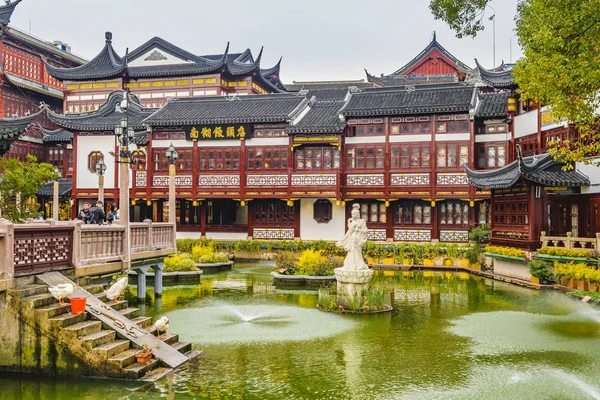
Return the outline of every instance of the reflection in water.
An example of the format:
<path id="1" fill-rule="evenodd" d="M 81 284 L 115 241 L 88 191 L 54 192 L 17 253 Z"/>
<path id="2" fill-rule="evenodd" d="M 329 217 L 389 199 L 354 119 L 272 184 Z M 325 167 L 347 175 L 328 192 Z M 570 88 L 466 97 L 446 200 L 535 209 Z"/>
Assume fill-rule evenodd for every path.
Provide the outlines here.
<path id="1" fill-rule="evenodd" d="M 365 316 L 328 314 L 316 310 L 317 291 L 277 290 L 273 285 L 268 266 L 236 265 L 233 271 L 203 276 L 200 286 L 165 287 L 162 299 L 149 298 L 146 315 L 159 316 L 168 314 L 174 332 L 205 353 L 201 358 L 156 383 L 155 387 L 145 392 L 130 391 L 113 382 L 100 385 L 79 379 L 70 385 L 48 380 L 37 383 L 35 398 L 152 399 L 240 398 L 253 399 L 511 399 L 554 398 L 567 399 L 598 398 L 600 375 L 600 324 L 598 311 L 558 294 L 531 290 L 456 273 L 376 273 L 372 284 L 387 287 L 392 293 L 394 311 L 386 314 Z M 16 394 L 25 381 L 0 379 L 0 384 L 11 394 Z"/>

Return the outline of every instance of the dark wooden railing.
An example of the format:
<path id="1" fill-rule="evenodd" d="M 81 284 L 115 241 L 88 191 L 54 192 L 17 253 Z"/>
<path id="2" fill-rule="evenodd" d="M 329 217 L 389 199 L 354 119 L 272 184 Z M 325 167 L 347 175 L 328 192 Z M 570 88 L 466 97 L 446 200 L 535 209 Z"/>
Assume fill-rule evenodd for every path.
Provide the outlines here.
<path id="1" fill-rule="evenodd" d="M 50 226 L 43 224 L 14 225 L 14 276 L 19 276 L 69 268 L 72 268 L 73 236 L 74 226 L 60 225 Z"/>

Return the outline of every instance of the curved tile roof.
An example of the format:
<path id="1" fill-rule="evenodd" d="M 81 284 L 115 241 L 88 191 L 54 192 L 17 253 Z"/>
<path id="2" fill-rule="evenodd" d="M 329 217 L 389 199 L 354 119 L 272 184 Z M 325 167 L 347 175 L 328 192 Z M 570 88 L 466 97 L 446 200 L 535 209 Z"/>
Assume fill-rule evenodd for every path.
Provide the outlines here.
<path id="1" fill-rule="evenodd" d="M 40 125 L 41 130 L 43 135 L 43 139 L 44 143 L 70 143 L 73 138 L 73 133 L 67 130 L 61 129 L 54 130 L 50 130 L 45 128 Z"/>
<path id="2" fill-rule="evenodd" d="M 27 116 L 15 118 L 0 118 L 0 157 L 4 155 L 9 150 L 11 145 L 15 141 L 29 128 L 31 124 L 44 110 L 42 109 L 36 113 Z"/>
<path id="3" fill-rule="evenodd" d="M 87 63 L 77 67 L 71 68 L 61 68 L 55 67 L 49 64 L 44 60 L 43 61 L 49 74 L 55 78 L 61 80 L 71 80 L 75 81 L 99 79 L 106 79 L 120 76 L 125 70 L 126 64 L 122 58 L 118 55 L 112 46 L 112 33 L 106 32 L 105 39 L 105 46 L 97 56 Z"/>
<path id="4" fill-rule="evenodd" d="M 479 189 L 504 189 L 509 188 L 522 178 L 538 184 L 549 186 L 582 187 L 581 186 L 590 186 L 589 178 L 580 172 L 571 170 L 567 171 L 562 170 L 563 164 L 555 161 L 552 156 L 548 154 L 520 158 L 502 168 L 490 171 L 475 171 L 465 167 L 465 171 L 469 180 L 470 184 Z"/>
<path id="5" fill-rule="evenodd" d="M 59 196 L 65 196 L 70 194 L 72 190 L 72 179 L 59 178 L 58 181 L 59 185 L 58 192 Z M 52 197 L 54 194 L 54 182 L 48 182 L 39 189 L 37 193 L 39 196 L 46 197 Z"/>
<path id="6" fill-rule="evenodd" d="M 0 25 L 3 27 L 9 24 L 13 12 L 16 7 L 22 0 L 16 0 L 11 3 L 10 3 L 0 6 Z"/>
<path id="7" fill-rule="evenodd" d="M 475 60 L 476 66 L 479 71 L 480 77 L 482 81 L 490 86 L 497 88 L 505 88 L 517 86 L 514 82 L 514 76 L 511 69 L 503 71 L 491 71 L 486 69 L 482 67 L 476 59 Z"/>
<path id="8" fill-rule="evenodd" d="M 308 104 L 308 99 L 302 96 L 287 94 L 266 94 L 258 96 L 218 96 L 178 99 L 169 102 L 149 117 L 144 120 L 145 124 L 152 126 L 180 126 L 202 124 L 249 123 L 285 123 L 295 118 Z"/>
<path id="9" fill-rule="evenodd" d="M 112 131 L 118 125 L 123 118 L 123 113 L 117 108 L 123 98 L 123 92 L 119 90 L 111 93 L 106 102 L 98 110 L 86 113 L 65 115 L 59 114 L 47 109 L 48 116 L 53 122 L 62 127 L 69 129 L 81 131 Z M 145 130 L 145 126 L 141 122 L 156 110 L 142 107 L 137 96 L 129 94 L 130 102 L 128 109 L 129 126 L 136 130 Z"/>
<path id="10" fill-rule="evenodd" d="M 345 121 L 340 120 L 339 115 L 339 111 L 344 104 L 344 100 L 335 100 L 333 101 L 315 101 L 308 112 L 297 124 L 287 127 L 286 130 L 289 134 L 310 133 L 339 133 L 343 131 L 346 125 Z"/>
<path id="11" fill-rule="evenodd" d="M 411 86 L 403 88 L 388 88 L 366 89 L 351 94 L 349 100 L 340 113 L 348 117 L 417 114 L 453 112 L 467 112 L 474 104 L 475 87 L 463 84 L 447 84 L 445 85 L 433 85 Z"/>

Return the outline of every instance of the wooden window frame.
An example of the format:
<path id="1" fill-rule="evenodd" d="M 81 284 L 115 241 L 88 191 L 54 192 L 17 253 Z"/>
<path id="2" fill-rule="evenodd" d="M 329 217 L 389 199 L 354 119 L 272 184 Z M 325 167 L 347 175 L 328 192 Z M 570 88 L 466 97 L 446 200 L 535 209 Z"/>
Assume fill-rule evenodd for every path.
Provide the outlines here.
<path id="1" fill-rule="evenodd" d="M 402 199 L 394 203 L 393 214 L 393 225 L 397 227 L 406 227 L 417 226 L 419 227 L 432 225 L 432 214 L 434 210 L 428 202 L 420 200 L 406 200 Z"/>
<path id="2" fill-rule="evenodd" d="M 380 171 L 384 170 L 385 164 L 385 144 L 355 144 L 350 146 L 346 146 L 346 150 L 345 154 L 346 158 L 346 170 L 351 171 Z M 369 155 L 370 152 L 373 155 Z"/>
<path id="3" fill-rule="evenodd" d="M 325 171 L 336 170 L 341 167 L 341 152 L 337 147 L 329 146 L 303 146 L 295 150 L 293 157 L 295 171 L 303 171 L 307 172 L 314 171 Z"/>
<path id="4" fill-rule="evenodd" d="M 288 148 L 280 146 L 254 146 L 250 147 L 246 147 L 246 169 L 249 171 L 287 171 L 288 165 Z M 277 158 L 275 155 L 277 152 Z"/>
<path id="5" fill-rule="evenodd" d="M 295 227 L 295 206 L 291 207 L 281 200 L 274 199 L 255 200 L 252 205 L 252 222 L 254 227 Z"/>
<path id="6" fill-rule="evenodd" d="M 96 164 L 99 162 L 100 158 L 104 160 L 104 156 L 102 152 L 98 151 L 93 151 L 88 154 L 88 170 L 93 173 L 96 174 Z M 60 165 L 62 165 L 62 151 L 60 152 L 61 156 Z"/>
<path id="7" fill-rule="evenodd" d="M 320 224 L 325 224 L 330 222 L 332 218 L 332 212 L 333 206 L 331 202 L 327 199 L 319 199 L 314 202 L 313 207 L 313 217 L 316 222 Z"/>
<path id="8" fill-rule="evenodd" d="M 508 160 L 507 153 L 507 148 L 506 144 L 502 143 L 482 143 L 476 145 L 476 163 L 478 169 L 500 168 L 505 166 Z M 490 153 L 493 149 L 494 155 L 493 161 L 494 162 L 490 163 Z M 503 157 L 499 157 L 502 149 Z"/>
<path id="9" fill-rule="evenodd" d="M 241 147 L 198 147 L 198 166 L 199 172 L 210 171 L 240 171 L 240 161 Z"/>

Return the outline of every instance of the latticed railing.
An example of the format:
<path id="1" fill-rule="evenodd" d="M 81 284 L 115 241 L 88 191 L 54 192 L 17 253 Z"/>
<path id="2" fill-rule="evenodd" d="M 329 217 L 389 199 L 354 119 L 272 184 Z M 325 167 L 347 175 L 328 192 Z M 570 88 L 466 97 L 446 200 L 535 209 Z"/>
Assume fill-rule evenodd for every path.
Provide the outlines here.
<path id="1" fill-rule="evenodd" d="M 73 235 L 74 227 L 65 225 L 53 226 L 49 226 L 45 224 L 14 225 L 14 276 L 24 275 L 68 268 L 72 267 Z"/>
<path id="2" fill-rule="evenodd" d="M 115 261 L 121 260 L 124 256 L 123 241 L 123 237 L 125 233 L 125 228 L 121 226 L 105 226 L 83 225 L 81 229 L 80 255 L 82 264 L 99 263 Z"/>

